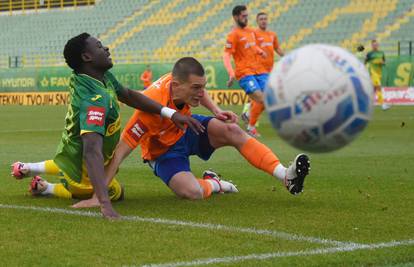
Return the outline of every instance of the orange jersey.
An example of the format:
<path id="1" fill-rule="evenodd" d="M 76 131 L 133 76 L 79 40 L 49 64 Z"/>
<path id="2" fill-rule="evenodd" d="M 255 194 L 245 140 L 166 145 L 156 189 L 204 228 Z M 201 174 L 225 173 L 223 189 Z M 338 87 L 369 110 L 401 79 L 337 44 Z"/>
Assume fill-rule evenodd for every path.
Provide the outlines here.
<path id="1" fill-rule="evenodd" d="M 142 152 L 142 157 L 147 160 L 154 160 L 163 154 L 183 136 L 184 132 L 175 126 L 175 125 L 170 119 L 164 118 L 157 114 L 146 113 L 140 110 L 136 110 L 128 122 L 122 134 L 122 140 L 128 144 L 133 150 L 140 144 Z M 186 105 L 181 109 L 177 108 L 171 98 L 171 86 L 172 74 L 166 74 L 141 93 L 164 106 L 171 108 L 184 115 L 191 115 L 190 105 Z"/>
<path id="2" fill-rule="evenodd" d="M 143 83 L 146 88 L 150 86 L 152 82 L 152 71 L 145 70 L 142 74 L 140 78 Z"/>
<path id="3" fill-rule="evenodd" d="M 256 29 L 255 32 L 257 43 L 257 44 L 261 49 L 265 51 L 267 55 L 265 58 L 261 57 L 259 58 L 259 62 L 263 67 L 267 73 L 271 72 L 272 69 L 274 64 L 274 51 L 279 47 L 278 38 L 276 34 L 276 33 L 269 31 L 264 31 L 260 29 Z"/>
<path id="4" fill-rule="evenodd" d="M 247 27 L 242 29 L 240 28 L 235 28 L 228 34 L 226 43 L 225 48 L 225 52 L 230 53 L 233 57 L 235 64 L 235 73 L 236 79 L 240 80 L 244 76 L 261 74 L 260 70 L 260 65 L 258 61 L 258 57 L 260 57 L 257 52 L 257 47 L 255 35 L 253 30 Z"/>

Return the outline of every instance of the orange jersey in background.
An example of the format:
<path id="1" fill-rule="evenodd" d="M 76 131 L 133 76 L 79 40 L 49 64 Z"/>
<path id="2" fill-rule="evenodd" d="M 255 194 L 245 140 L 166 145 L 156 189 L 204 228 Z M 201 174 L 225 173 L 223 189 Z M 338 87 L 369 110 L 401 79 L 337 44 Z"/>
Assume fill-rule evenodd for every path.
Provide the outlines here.
<path id="1" fill-rule="evenodd" d="M 242 29 L 240 28 L 235 28 L 228 34 L 226 43 L 225 48 L 225 52 L 230 53 L 233 57 L 235 64 L 235 73 L 236 79 L 240 80 L 244 76 L 261 74 L 260 69 L 260 65 L 258 62 L 258 57 L 260 57 L 257 52 L 257 47 L 255 35 L 253 30 L 247 27 Z"/>
<path id="2" fill-rule="evenodd" d="M 140 145 L 142 150 L 142 157 L 147 160 L 154 160 L 158 157 L 163 154 L 183 136 L 184 132 L 175 126 L 175 125 L 170 119 L 161 117 L 160 115 L 156 114 L 147 113 L 140 110 L 136 110 L 125 127 L 122 134 L 122 140 L 128 144 L 133 149 Z M 184 105 L 180 111 L 174 104 L 171 97 L 171 87 L 172 73 L 163 76 L 144 91 L 142 93 L 148 97 L 164 106 L 177 110 L 180 113 L 184 115 L 191 115 L 190 105 Z"/>
<path id="3" fill-rule="evenodd" d="M 152 82 L 152 71 L 148 70 L 145 70 L 141 75 L 141 77 L 140 78 L 143 83 L 144 87 L 146 88 L 150 86 Z"/>
<path id="4" fill-rule="evenodd" d="M 269 31 L 264 31 L 260 29 L 256 29 L 255 32 L 257 44 L 261 49 L 265 51 L 267 55 L 265 58 L 261 57 L 259 57 L 258 61 L 263 67 L 266 72 L 266 73 L 270 73 L 273 67 L 274 63 L 274 50 L 278 48 L 279 47 L 278 38 L 276 34 L 276 33 Z"/>

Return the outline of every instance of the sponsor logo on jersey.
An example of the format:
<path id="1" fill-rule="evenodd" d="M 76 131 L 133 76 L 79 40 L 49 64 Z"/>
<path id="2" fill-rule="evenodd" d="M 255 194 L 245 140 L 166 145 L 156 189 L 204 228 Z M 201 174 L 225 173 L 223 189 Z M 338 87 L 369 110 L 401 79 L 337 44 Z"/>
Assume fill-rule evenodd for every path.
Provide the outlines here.
<path id="1" fill-rule="evenodd" d="M 140 142 L 139 141 L 143 135 L 147 130 L 147 129 L 140 120 L 137 120 L 132 126 L 132 127 L 128 129 L 128 133 L 130 137 L 132 137 L 136 142 Z"/>
<path id="2" fill-rule="evenodd" d="M 105 109 L 104 107 L 100 107 L 92 106 L 87 108 L 87 114 L 86 121 L 87 119 L 87 124 L 92 125 L 102 126 L 104 125 L 105 117 Z"/>
<path id="3" fill-rule="evenodd" d="M 98 95 L 100 94 L 96 95 L 96 96 L 91 98 L 92 101 L 96 101 L 101 98 L 102 98 L 102 95 Z"/>
<path id="4" fill-rule="evenodd" d="M 106 134 L 104 135 L 109 136 L 110 136 L 117 132 L 120 128 L 121 124 L 120 116 L 119 116 L 116 121 L 110 124 L 107 128 Z"/>

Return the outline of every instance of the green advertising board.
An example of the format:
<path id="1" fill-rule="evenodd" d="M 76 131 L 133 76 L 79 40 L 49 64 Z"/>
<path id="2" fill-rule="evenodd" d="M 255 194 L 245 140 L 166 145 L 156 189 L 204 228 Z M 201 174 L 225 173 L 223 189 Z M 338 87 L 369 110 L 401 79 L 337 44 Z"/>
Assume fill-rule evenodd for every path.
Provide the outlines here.
<path id="1" fill-rule="evenodd" d="M 0 69 L 0 92 L 37 92 L 66 91 L 69 81 L 71 70 L 67 67 L 60 67 L 28 68 Z M 383 82 L 383 86 L 394 87 L 401 87 L 414 86 L 414 57 L 396 57 L 394 58 L 389 58 L 384 69 Z M 143 88 L 143 84 L 140 80 L 140 76 L 146 67 L 144 64 L 133 64 L 129 65 L 117 65 L 111 70 L 123 85 L 130 88 L 139 90 Z M 221 62 L 203 62 L 205 68 L 207 80 L 207 89 L 227 89 L 226 84 L 228 77 L 226 70 Z M 173 64 L 151 64 L 154 79 L 163 75 L 171 71 Z M 231 89 L 238 89 L 239 87 L 236 82 Z"/>

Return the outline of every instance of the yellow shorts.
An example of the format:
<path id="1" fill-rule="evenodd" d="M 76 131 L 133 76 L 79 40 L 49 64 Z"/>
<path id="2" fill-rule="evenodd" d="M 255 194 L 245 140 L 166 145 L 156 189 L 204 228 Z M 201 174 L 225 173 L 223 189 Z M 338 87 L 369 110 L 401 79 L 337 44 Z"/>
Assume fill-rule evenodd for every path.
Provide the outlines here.
<path id="1" fill-rule="evenodd" d="M 371 72 L 371 79 L 374 86 L 381 86 L 381 78 L 382 78 L 380 74 L 375 73 Z"/>
<path id="2" fill-rule="evenodd" d="M 63 183 L 68 191 L 72 193 L 72 198 L 82 199 L 86 199 L 92 196 L 94 192 L 93 187 L 88 176 L 85 165 L 82 165 L 82 173 L 81 182 L 79 183 L 70 178 L 70 177 L 63 172 L 63 179 L 62 183 Z M 108 191 L 110 199 L 113 201 L 119 200 L 123 195 L 123 189 L 120 183 L 115 179 L 113 179 L 109 186 Z"/>

